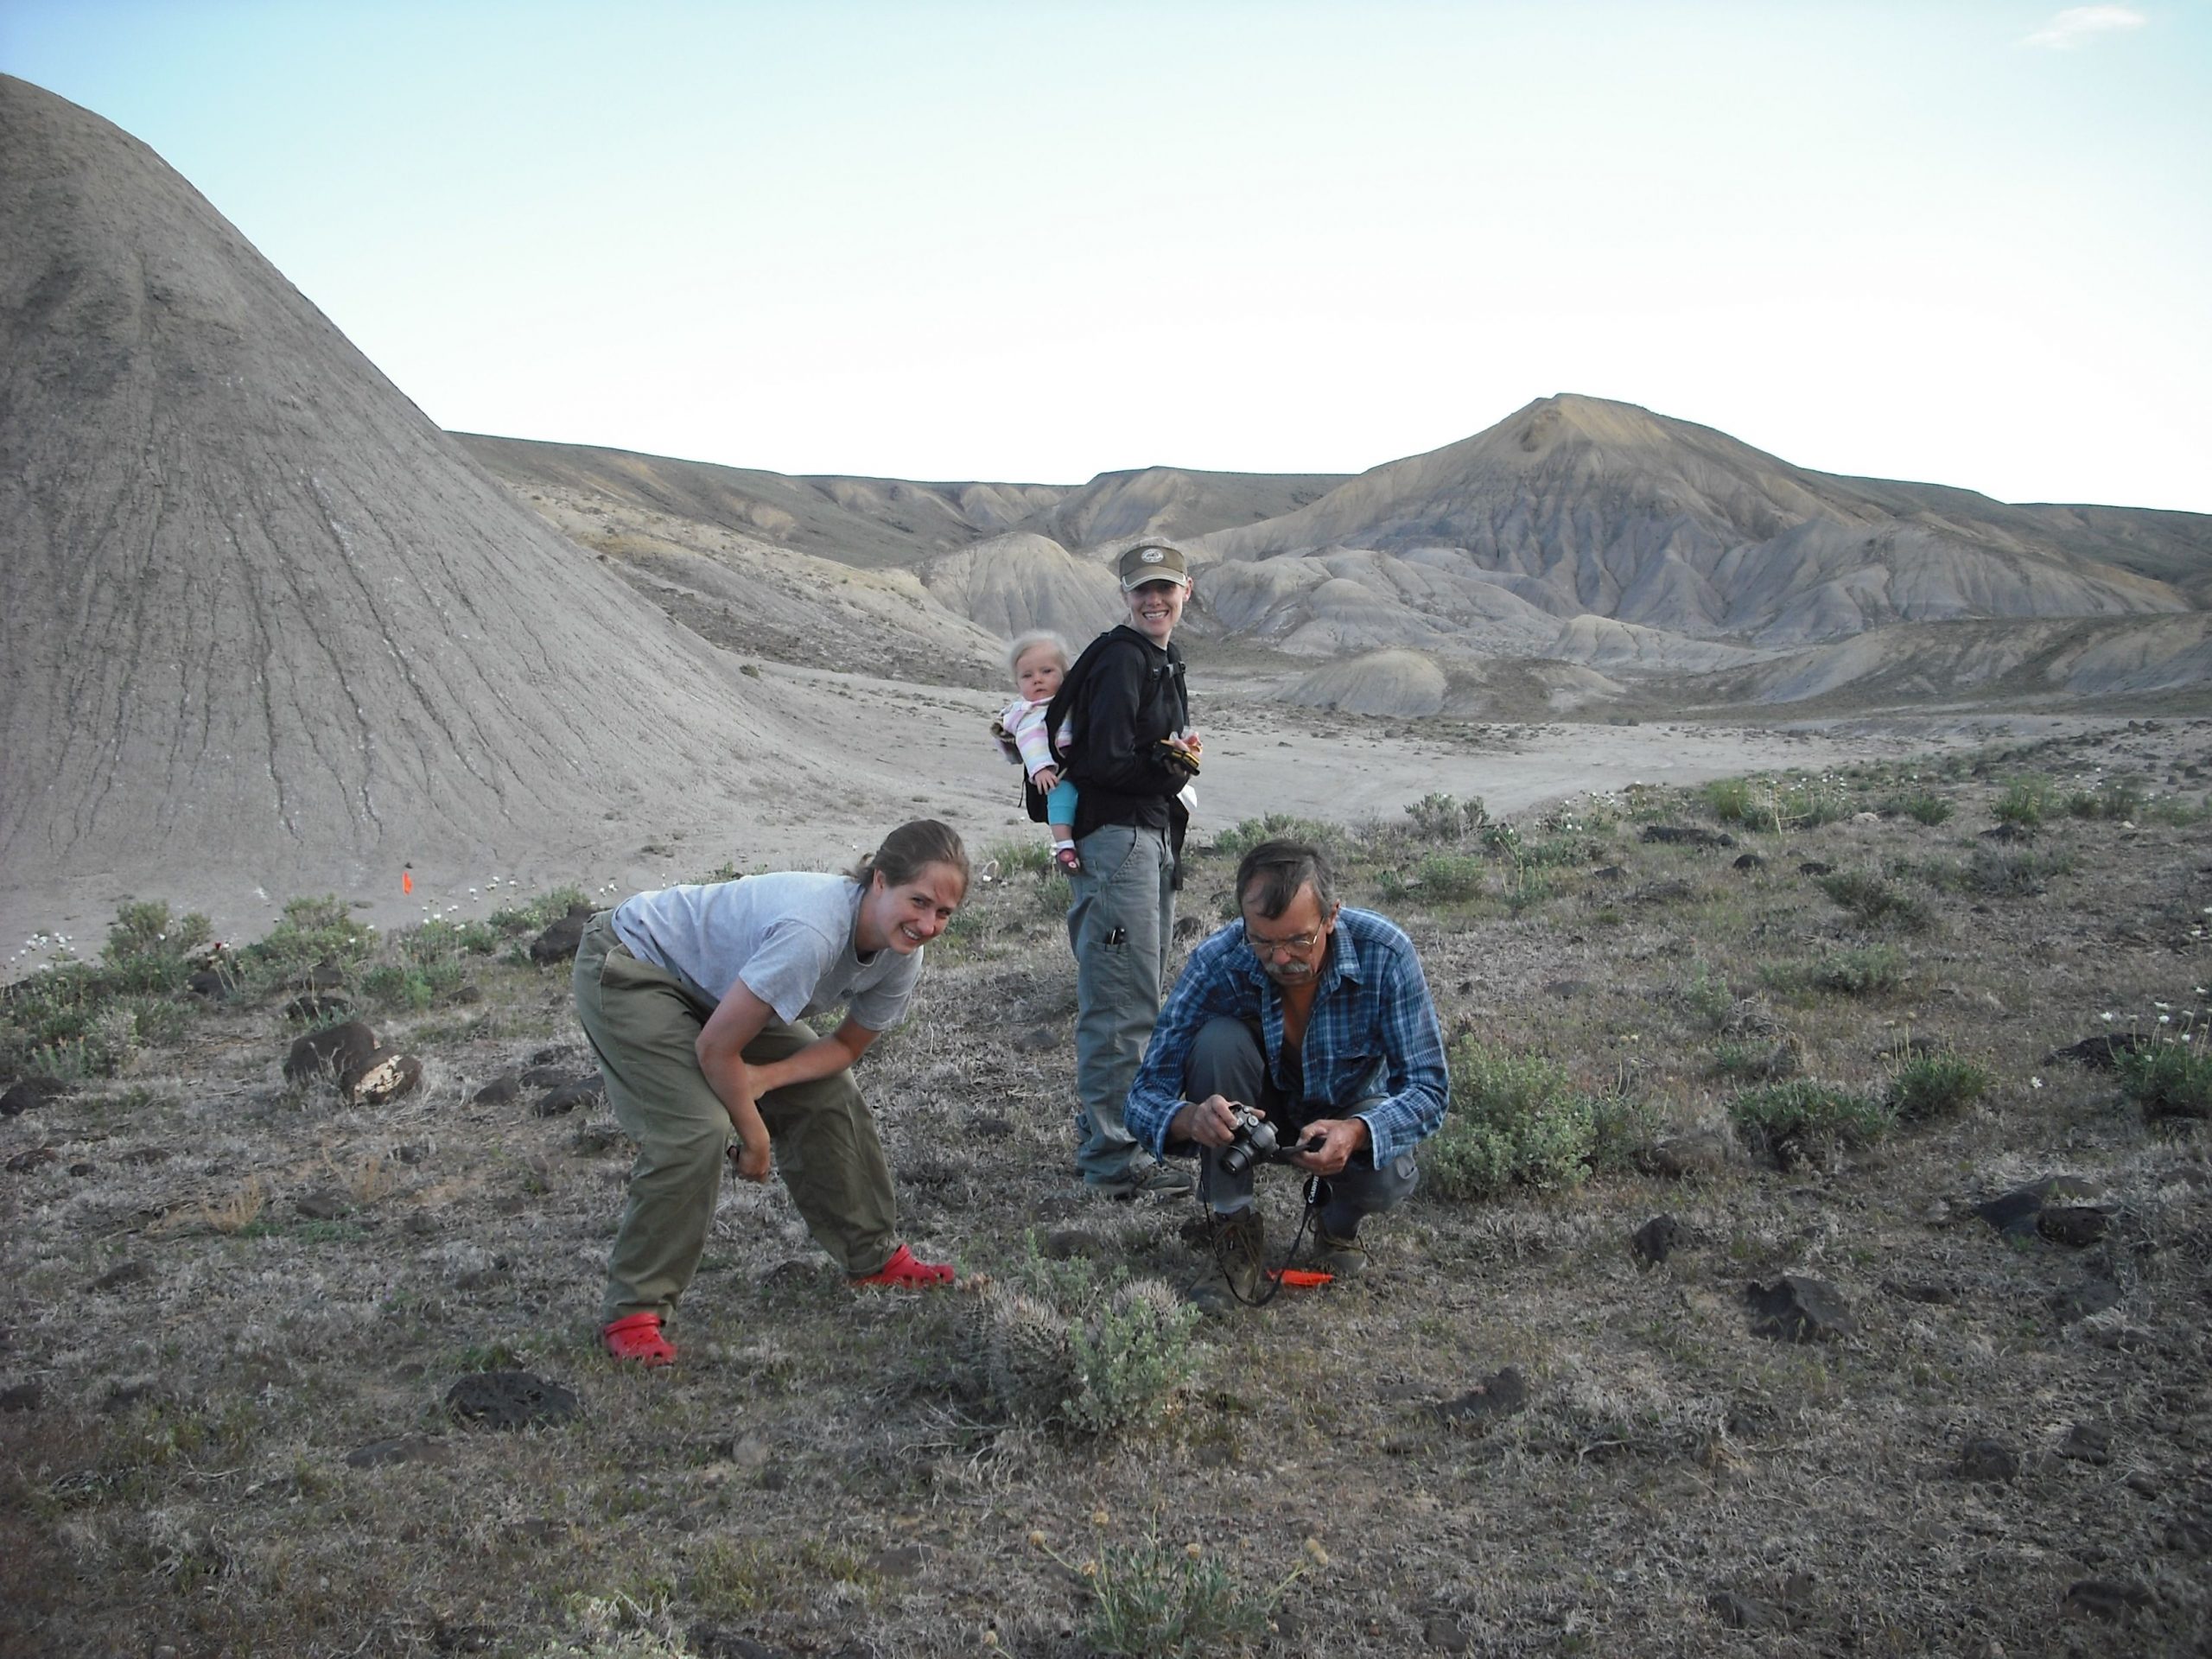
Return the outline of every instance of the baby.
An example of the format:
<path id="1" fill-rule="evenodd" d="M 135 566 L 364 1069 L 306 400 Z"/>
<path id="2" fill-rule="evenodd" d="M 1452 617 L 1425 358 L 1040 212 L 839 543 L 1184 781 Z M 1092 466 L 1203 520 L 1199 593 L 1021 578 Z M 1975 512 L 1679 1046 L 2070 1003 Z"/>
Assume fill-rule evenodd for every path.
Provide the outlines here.
<path id="1" fill-rule="evenodd" d="M 1054 858 L 1061 868 L 1073 873 L 1082 868 L 1072 838 L 1077 787 L 1060 776 L 1058 751 L 1065 747 L 1069 734 L 1065 726 L 1057 734 L 1046 731 L 1046 709 L 1069 669 L 1066 645 L 1057 633 L 1041 631 L 1021 634 L 1008 647 L 1007 658 L 1019 696 L 998 715 L 992 730 L 1008 760 L 1024 766 L 1035 786 L 1045 794 Z"/>

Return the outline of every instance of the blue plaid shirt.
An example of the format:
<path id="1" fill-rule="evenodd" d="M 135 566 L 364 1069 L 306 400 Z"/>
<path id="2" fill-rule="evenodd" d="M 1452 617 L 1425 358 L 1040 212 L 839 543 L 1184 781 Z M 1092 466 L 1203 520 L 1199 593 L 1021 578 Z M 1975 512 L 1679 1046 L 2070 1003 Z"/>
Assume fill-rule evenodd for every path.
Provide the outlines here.
<path id="1" fill-rule="evenodd" d="M 1381 1166 L 1435 1131 L 1447 1111 L 1449 1084 L 1440 1025 L 1418 957 L 1408 936 L 1382 915 L 1344 906 L 1323 963 L 1303 1043 L 1301 1103 L 1325 1107 L 1309 1116 L 1344 1116 L 1353 1105 L 1370 1128 L 1373 1162 Z M 1156 1154 L 1164 1154 L 1169 1123 L 1183 1101 L 1183 1071 L 1196 1034 L 1211 1017 L 1259 1019 L 1270 1077 L 1283 1089 L 1283 995 L 1245 945 L 1241 921 L 1220 929 L 1193 950 L 1159 1017 L 1124 1109 L 1125 1126 Z"/>

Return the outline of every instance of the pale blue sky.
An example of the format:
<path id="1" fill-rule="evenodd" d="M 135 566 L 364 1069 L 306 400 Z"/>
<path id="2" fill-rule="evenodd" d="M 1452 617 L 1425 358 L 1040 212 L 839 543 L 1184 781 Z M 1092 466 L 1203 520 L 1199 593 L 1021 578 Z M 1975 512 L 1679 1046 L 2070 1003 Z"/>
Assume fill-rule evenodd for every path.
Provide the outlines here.
<path id="1" fill-rule="evenodd" d="M 1355 471 L 1460 438 L 1554 391 L 1616 397 L 1717 427 L 1802 466 L 1958 485 L 2008 499 L 2212 507 L 2212 0 L 2076 8 L 2011 3 L 1249 3 L 380 4 L 10 0 L 0 7 L 0 66 L 86 105 L 152 144 L 442 425 L 792 471 L 1065 482 L 1154 462 L 1223 469 Z"/>

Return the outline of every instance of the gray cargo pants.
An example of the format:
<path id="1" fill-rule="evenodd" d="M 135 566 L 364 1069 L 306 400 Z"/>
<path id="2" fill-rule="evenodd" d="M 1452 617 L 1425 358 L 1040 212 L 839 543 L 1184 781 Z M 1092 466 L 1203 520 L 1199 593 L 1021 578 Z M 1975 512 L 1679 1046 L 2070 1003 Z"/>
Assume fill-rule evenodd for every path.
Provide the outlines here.
<path id="1" fill-rule="evenodd" d="M 1096 828 L 1077 842 L 1083 868 L 1070 876 L 1073 896 L 1066 925 L 1077 969 L 1076 1166 L 1084 1180 L 1094 1186 L 1118 1187 L 1140 1178 L 1154 1161 L 1123 1126 L 1123 1107 L 1160 1009 L 1173 922 L 1173 861 L 1166 832 L 1108 823 Z"/>
<path id="2" fill-rule="evenodd" d="M 607 912 L 600 912 L 585 927 L 572 980 L 579 1018 L 601 1066 L 616 1120 L 639 1147 L 611 1259 L 601 1319 L 606 1323 L 639 1311 L 670 1314 L 696 1270 L 713 1221 L 733 1129 L 728 1113 L 699 1068 L 694 1046 L 714 1006 L 674 975 L 636 957 L 613 931 Z M 897 1248 L 894 1185 L 875 1128 L 849 1070 L 772 1091 L 755 1102 L 772 1139 L 777 1172 L 817 1242 L 850 1275 L 878 1271 Z M 817 1039 L 808 1025 L 772 1020 L 742 1052 L 748 1064 L 768 1064 Z"/>

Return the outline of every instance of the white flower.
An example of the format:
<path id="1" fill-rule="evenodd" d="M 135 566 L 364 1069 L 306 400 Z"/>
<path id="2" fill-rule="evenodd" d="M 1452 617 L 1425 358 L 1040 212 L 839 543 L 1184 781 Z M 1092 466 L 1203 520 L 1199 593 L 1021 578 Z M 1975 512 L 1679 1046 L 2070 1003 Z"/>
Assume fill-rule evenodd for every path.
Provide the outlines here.
<path id="1" fill-rule="evenodd" d="M 2101 1020 L 2107 1023 L 2112 1022 L 2114 1017 L 2111 1012 L 2104 1012 L 2100 1014 Z"/>
<path id="2" fill-rule="evenodd" d="M 2164 1014 L 2160 1014 L 2158 1018 L 2158 1023 L 2162 1026 L 2171 1024 L 2171 1015 Z"/>
<path id="3" fill-rule="evenodd" d="M 2044 1080 L 2038 1076 L 2031 1076 L 2031 1088 L 2035 1090 L 2041 1090 L 2044 1086 Z"/>

